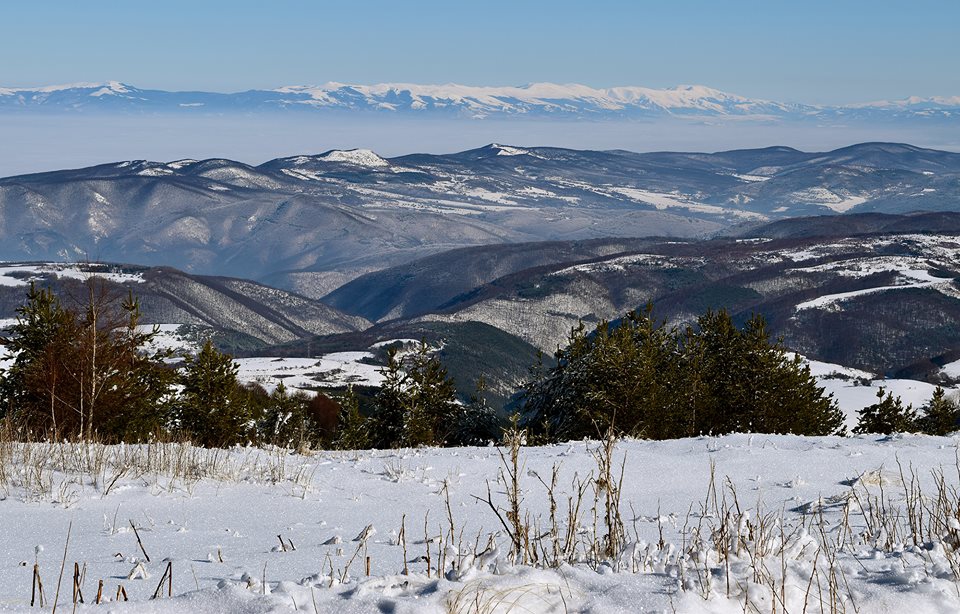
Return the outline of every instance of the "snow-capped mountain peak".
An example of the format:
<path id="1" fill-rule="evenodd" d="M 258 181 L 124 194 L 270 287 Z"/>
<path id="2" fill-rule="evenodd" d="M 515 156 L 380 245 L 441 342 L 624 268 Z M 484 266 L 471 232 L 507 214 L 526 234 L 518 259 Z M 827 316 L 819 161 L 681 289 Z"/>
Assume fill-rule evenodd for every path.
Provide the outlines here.
<path id="1" fill-rule="evenodd" d="M 332 162 L 367 167 L 384 167 L 389 166 L 389 162 L 371 150 L 367 149 L 352 149 L 348 150 L 332 150 L 320 155 L 316 159 L 328 162 Z"/>
<path id="2" fill-rule="evenodd" d="M 97 90 L 90 94 L 90 96 L 97 97 L 108 95 L 115 95 L 131 93 L 131 88 L 122 83 L 115 81 L 111 81 L 96 88 Z"/>
<path id="3" fill-rule="evenodd" d="M 385 83 L 367 85 L 330 82 L 320 85 L 293 85 L 267 90 L 252 90 L 240 93 L 174 92 L 140 89 L 114 80 L 103 83 L 82 83 L 32 88 L 0 88 L 0 112 L 15 109 L 18 113 L 35 106 L 50 110 L 60 108 L 74 112 L 115 108 L 130 111 L 193 113 L 200 112 L 248 112 L 296 109 L 317 111 L 353 111 L 383 113 L 405 113 L 427 116 L 478 118 L 505 117 L 565 117 L 593 119 L 646 117 L 713 118 L 819 121 L 838 118 L 845 122 L 859 118 L 868 120 L 888 116 L 900 119 L 940 117 L 951 118 L 960 116 L 960 96 L 912 97 L 900 100 L 829 106 L 789 103 L 747 97 L 700 85 L 681 85 L 662 89 L 634 86 L 599 88 L 573 83 L 564 84 L 538 82 L 517 86 L 476 86 L 451 83 L 439 84 Z"/>

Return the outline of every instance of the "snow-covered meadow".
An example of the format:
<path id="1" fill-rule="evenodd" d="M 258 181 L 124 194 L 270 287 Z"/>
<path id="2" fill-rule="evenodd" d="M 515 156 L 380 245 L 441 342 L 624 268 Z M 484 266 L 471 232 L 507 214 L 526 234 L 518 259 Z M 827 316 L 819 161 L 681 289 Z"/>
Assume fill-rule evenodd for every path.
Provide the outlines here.
<path id="1" fill-rule="evenodd" d="M 511 469 L 495 447 L 298 454 L 249 448 L 202 450 L 179 444 L 128 446 L 3 444 L 0 466 L 0 549 L 3 553 L 0 610 L 29 612 L 34 563 L 38 568 L 48 609 L 54 601 L 62 562 L 67 564 L 60 583 L 59 610 L 73 609 L 74 562 L 79 565 L 84 601 L 76 611 L 155 612 L 822 612 L 882 612 L 908 607 L 917 612 L 954 612 L 960 609 L 957 439 L 922 436 L 823 438 L 759 435 L 731 435 L 660 442 L 622 441 L 613 451 L 613 475 L 620 483 L 619 508 L 624 534 L 613 556 L 602 554 L 608 532 L 604 490 L 596 483 L 598 442 L 520 448 L 518 511 L 530 534 L 517 561 L 511 555 L 508 490 L 499 476 Z M 169 564 L 174 579 L 151 601 Z M 104 604 L 93 605 L 102 578 Z M 131 601 L 115 602 L 120 584 Z M 551 520 L 551 482 L 557 527 Z"/>

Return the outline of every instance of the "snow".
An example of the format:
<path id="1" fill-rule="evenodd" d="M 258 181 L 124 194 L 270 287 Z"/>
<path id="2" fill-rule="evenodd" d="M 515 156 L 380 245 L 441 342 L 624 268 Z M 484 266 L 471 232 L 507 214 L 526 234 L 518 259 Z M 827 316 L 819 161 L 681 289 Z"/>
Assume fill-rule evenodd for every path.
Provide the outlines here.
<path id="1" fill-rule="evenodd" d="M 822 243 L 806 249 L 790 250 L 780 250 L 765 254 L 776 262 L 786 258 L 798 262 L 826 257 L 835 254 L 845 254 L 853 249 L 878 252 L 895 250 L 920 255 L 880 256 L 857 259 L 843 259 L 833 265 L 829 263 L 813 267 L 792 269 L 799 272 L 813 272 L 819 270 L 832 270 L 844 275 L 866 275 L 873 272 L 894 271 L 898 269 L 925 269 L 937 266 L 936 261 L 943 260 L 946 267 L 951 268 L 960 265 L 960 251 L 957 247 L 960 237 L 954 234 L 946 233 L 934 235 L 908 234 L 871 238 L 839 239 L 831 243 Z M 849 271 L 843 272 L 849 266 Z"/>
<path id="2" fill-rule="evenodd" d="M 75 279 L 84 281 L 91 277 L 102 278 L 115 283 L 141 283 L 145 281 L 140 274 L 118 272 L 103 265 L 96 264 L 84 265 L 77 265 L 50 263 L 42 263 L 40 264 L 0 264 L 0 286 L 14 287 L 19 286 L 28 286 L 31 280 L 36 280 L 42 277 L 52 275 L 58 277 Z"/>
<path id="3" fill-rule="evenodd" d="M 25 286 L 29 285 L 29 277 L 23 277 L 15 276 L 15 274 L 38 274 L 38 268 L 30 265 L 0 265 L 0 286 L 14 287 L 19 286 Z"/>
<path id="4" fill-rule="evenodd" d="M 838 213 L 842 213 L 868 201 L 868 196 L 856 195 L 844 192 L 839 193 L 820 187 L 814 187 L 792 193 L 789 196 L 797 202 L 805 204 L 816 204 L 830 209 Z"/>
<path id="5" fill-rule="evenodd" d="M 810 366 L 811 374 L 816 378 L 827 394 L 832 394 L 838 405 L 845 415 L 845 423 L 850 432 L 856 426 L 859 410 L 877 402 L 877 393 L 882 388 L 896 397 L 900 397 L 904 404 L 918 408 L 924 405 L 932 396 L 936 386 L 929 383 L 906 379 L 884 378 L 870 372 L 804 358 L 805 362 Z M 949 391 L 956 391 L 956 389 L 945 388 Z"/>
<path id="6" fill-rule="evenodd" d="M 494 143 L 489 146 L 497 151 L 496 156 L 513 156 L 526 155 L 534 157 L 540 157 L 527 149 L 502 145 Z"/>
<path id="7" fill-rule="evenodd" d="M 242 187 L 248 187 L 272 189 L 278 188 L 280 185 L 276 180 L 264 175 L 250 171 L 241 167 L 231 165 L 229 166 L 214 168 L 199 173 L 199 176 L 218 181 L 231 185 Z"/>
<path id="8" fill-rule="evenodd" d="M 150 167 L 137 172 L 137 175 L 144 176 L 153 177 L 168 176 L 174 174 L 174 170 L 170 168 L 162 167 Z"/>
<path id="9" fill-rule="evenodd" d="M 0 522 L 16 529 L 0 532 L 0 548 L 7 555 L 0 599 L 4 611 L 28 613 L 33 565 L 36 561 L 50 607 L 70 527 L 59 608 L 71 609 L 72 562 L 85 569 L 81 613 L 104 609 L 90 604 L 102 578 L 107 611 L 142 613 L 423 612 L 590 612 L 744 612 L 743 588 L 763 612 L 764 581 L 757 582 L 747 554 L 719 564 L 708 532 L 698 559 L 680 559 L 697 527 L 716 527 L 726 520 L 738 551 L 769 538 L 773 553 L 763 566 L 772 579 L 787 569 L 783 590 L 789 612 L 828 610 L 827 568 L 836 572 L 841 596 L 851 593 L 859 612 L 956 612 L 960 605 L 944 541 L 914 546 L 910 540 L 885 546 L 882 539 L 853 538 L 830 565 L 818 551 L 820 543 L 842 539 L 847 525 L 857 535 L 867 529 L 854 499 L 884 495 L 887 507 L 902 509 L 905 491 L 897 467 L 914 471 L 925 494 L 935 494 L 930 472 L 954 467 L 958 439 L 921 436 L 824 438 L 767 435 L 734 435 L 659 442 L 624 441 L 614 451 L 615 464 L 624 463 L 621 504 L 628 541 L 622 557 L 606 563 L 579 562 L 545 570 L 509 561 L 509 542 L 497 517 L 484 502 L 489 481 L 494 505 L 505 506 L 502 487 L 496 483 L 502 460 L 496 448 L 470 448 L 318 453 L 306 455 L 242 448 L 225 451 L 190 450 L 173 444 L 101 448 L 32 446 L 30 455 L 19 449 L 7 457 Z M 545 532 L 550 514 L 547 493 L 538 476 L 549 482 L 552 467 L 558 466 L 557 496 L 564 516 L 575 473 L 582 479 L 597 469 L 592 455 L 597 443 L 573 443 L 520 449 L 522 508 Z M 581 540 L 604 532 L 602 517 L 593 525 L 591 490 L 581 512 Z M 173 598 L 150 599 L 169 563 L 173 570 Z M 100 473 L 77 470 L 83 459 L 106 458 Z M 724 499 L 733 517 L 713 512 L 711 474 L 718 500 Z M 43 481 L 32 480 L 23 459 L 43 467 Z M 112 602 L 121 583 L 131 602 Z M 142 553 L 130 524 L 135 525 L 150 561 Z M 442 552 L 446 573 L 439 578 L 435 568 Z M 460 539 L 446 540 L 451 521 Z M 755 528 L 760 518 L 769 518 L 766 532 Z M 190 473 L 177 471 L 180 461 L 190 463 Z M 780 536 L 790 536 L 780 558 Z M 146 579 L 128 579 L 141 567 Z"/>
<path id="10" fill-rule="evenodd" d="M 958 97 L 907 98 L 903 100 L 834 106 L 788 103 L 741 96 L 700 85 L 683 85 L 661 89 L 633 86 L 594 88 L 578 84 L 534 83 L 518 86 L 469 86 L 454 84 L 383 83 L 367 85 L 330 82 L 322 85 L 293 85 L 270 90 L 255 90 L 256 98 L 251 102 L 248 92 L 229 94 L 219 93 L 248 110 L 255 110 L 265 103 L 277 108 L 361 109 L 428 114 L 431 110 L 454 111 L 464 117 L 482 119 L 498 114 L 521 116 L 537 115 L 551 117 L 566 114 L 585 118 L 662 115 L 690 118 L 699 121 L 705 117 L 723 120 L 776 120 L 788 117 L 807 119 L 820 116 L 831 119 L 855 116 L 861 108 L 893 116 L 904 114 L 915 117 L 950 116 L 959 108 Z M 78 109 L 106 98 L 119 97 L 148 106 L 160 104 L 179 110 L 206 105 L 197 97 L 204 92 L 170 92 L 144 91 L 116 82 L 104 83 L 82 83 L 34 88 L 0 88 L 0 98 L 15 98 L 14 104 L 47 104 L 56 92 L 66 94 L 56 103 L 66 108 Z"/>
<path id="11" fill-rule="evenodd" d="M 398 344 L 402 346 L 406 346 L 408 345 L 415 346 L 420 344 L 420 340 L 404 338 L 386 340 L 372 344 L 370 349 L 380 349 L 391 345 Z"/>
<path id="12" fill-rule="evenodd" d="M 947 377 L 954 379 L 960 379 L 960 360 L 951 362 L 944 365 L 941 369 L 941 373 Z"/>
<path id="13" fill-rule="evenodd" d="M 763 175 L 739 174 L 733 173 L 730 175 L 741 180 L 748 182 L 761 182 L 768 181 L 772 177 Z"/>
<path id="14" fill-rule="evenodd" d="M 795 308 L 798 311 L 815 308 L 834 308 L 837 304 L 856 297 L 883 292 L 914 288 L 952 288 L 952 278 L 947 279 L 930 275 L 926 270 L 903 270 L 898 272 L 899 276 L 911 281 L 897 285 L 883 286 L 821 296 L 814 299 L 797 304 Z"/>
<path id="15" fill-rule="evenodd" d="M 574 265 L 552 272 L 549 276 L 561 276 L 573 273 L 596 273 L 625 271 L 634 266 L 645 266 L 663 269 L 689 268 L 704 264 L 703 258 L 677 258 L 656 254 L 633 254 L 625 256 L 617 256 L 604 259 L 600 261 Z"/>
<path id="16" fill-rule="evenodd" d="M 111 81 L 96 91 L 89 95 L 93 97 L 112 96 L 122 94 L 130 93 L 128 87 L 121 83 L 115 81 Z"/>
<path id="17" fill-rule="evenodd" d="M 475 198 L 504 205 L 517 205 L 517 203 L 509 198 L 509 194 L 489 190 L 479 187 L 475 187 L 459 186 L 458 192 L 468 198 Z"/>
<path id="18" fill-rule="evenodd" d="M 305 181 L 314 181 L 323 180 L 324 176 L 320 173 L 303 169 L 281 169 L 282 173 L 293 178 Z"/>
<path id="19" fill-rule="evenodd" d="M 32 93 L 36 92 L 43 93 L 50 93 L 78 89 L 92 89 L 100 91 L 104 89 L 113 90 L 117 90 L 122 89 L 126 92 L 126 87 L 122 84 L 115 81 L 104 83 L 81 82 L 30 88 L 5 88 L 4 91 L 18 93 Z"/>
<path id="20" fill-rule="evenodd" d="M 763 100 L 750 99 L 699 85 L 684 85 L 663 89 L 628 86 L 599 89 L 577 84 L 533 83 L 522 86 L 467 86 L 455 84 L 436 85 L 403 83 L 388 83 L 365 85 L 330 82 L 320 86 L 288 86 L 273 90 L 279 93 L 310 96 L 308 100 L 290 99 L 285 103 L 324 107 L 348 107 L 358 94 L 370 107 L 394 110 L 399 106 L 387 101 L 409 96 L 411 110 L 422 110 L 434 107 L 458 106 L 480 118 L 491 112 L 525 114 L 535 109 L 551 112 L 584 108 L 593 111 L 653 110 L 662 112 L 693 111 L 718 113 L 724 115 L 744 115 L 767 116 L 788 110 L 787 105 Z"/>
<path id="21" fill-rule="evenodd" d="M 960 106 L 960 96 L 937 96 L 929 97 L 912 96 L 898 100 L 883 100 L 864 103 L 859 103 L 844 105 L 848 108 L 858 109 L 865 108 L 899 108 L 903 109 L 918 106 L 932 105 L 952 107 Z"/>
<path id="22" fill-rule="evenodd" d="M 521 196 L 536 198 L 557 198 L 557 194 L 548 190 L 531 186 L 521 188 L 516 193 Z"/>
<path id="23" fill-rule="evenodd" d="M 309 392 L 316 388 L 345 386 L 349 384 L 368 386 L 378 386 L 383 382 L 382 366 L 370 363 L 374 357 L 371 352 L 355 351 L 332 353 L 315 358 L 288 358 L 266 357 L 238 358 L 233 361 L 238 367 L 238 377 L 242 382 L 257 383 L 272 392 L 281 381 L 290 390 L 298 389 Z"/>
<path id="24" fill-rule="evenodd" d="M 187 325 L 175 323 L 164 323 L 162 324 L 143 324 L 138 326 L 138 331 L 144 333 L 151 333 L 156 330 L 156 334 L 144 348 L 145 352 L 152 353 L 163 351 L 171 351 L 175 354 L 172 360 L 179 360 L 179 356 L 189 353 L 196 353 L 202 345 L 202 339 L 206 338 L 213 331 L 209 327 L 194 325 Z"/>
<path id="25" fill-rule="evenodd" d="M 791 271 L 801 273 L 832 272 L 843 277 L 863 277 L 884 272 L 893 272 L 915 280 L 928 281 L 938 279 L 930 276 L 927 272 L 929 257 L 925 256 L 877 256 L 831 262 L 808 267 L 790 269 Z"/>
<path id="26" fill-rule="evenodd" d="M 627 197 L 635 201 L 642 202 L 653 206 L 660 211 L 670 208 L 680 208 L 696 212 L 718 215 L 730 215 L 750 219 L 765 220 L 767 216 L 757 213 L 735 209 L 728 209 L 714 205 L 710 205 L 697 202 L 682 194 L 676 193 L 662 193 L 634 188 L 622 187 L 610 187 L 610 191 Z"/>
<path id="27" fill-rule="evenodd" d="M 198 161 L 194 159 L 183 159 L 175 161 L 169 162 L 166 165 L 167 167 L 175 170 L 179 170 L 183 168 L 197 163 Z"/>
<path id="28" fill-rule="evenodd" d="M 317 159 L 328 162 L 333 162 L 366 167 L 385 167 L 389 166 L 389 162 L 374 152 L 368 149 L 354 149 L 350 150 L 333 150 L 317 157 Z"/>

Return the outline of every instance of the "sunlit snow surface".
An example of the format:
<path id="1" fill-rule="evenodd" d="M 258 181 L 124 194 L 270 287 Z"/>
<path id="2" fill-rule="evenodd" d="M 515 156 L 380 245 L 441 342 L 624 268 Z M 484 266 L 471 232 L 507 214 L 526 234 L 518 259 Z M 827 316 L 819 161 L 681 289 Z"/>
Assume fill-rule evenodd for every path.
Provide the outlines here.
<path id="1" fill-rule="evenodd" d="M 271 391 L 281 382 L 290 390 L 349 385 L 379 386 L 382 382 L 381 366 L 372 363 L 373 353 L 357 351 L 326 354 L 318 358 L 285 358 L 269 357 L 239 358 L 234 361 L 238 366 L 238 376 L 241 381 L 256 383 Z"/>
<path id="2" fill-rule="evenodd" d="M 495 482 L 502 461 L 494 447 L 363 452 L 321 452 L 306 457 L 251 449 L 189 456 L 198 477 L 174 477 L 167 472 L 131 468 L 115 478 L 113 465 L 103 475 L 45 472 L 50 488 L 17 485 L 29 482 L 20 452 L 7 459 L 0 523 L 17 529 L 0 531 L 0 549 L 5 555 L 0 593 L 2 611 L 31 612 L 29 605 L 34 561 L 38 563 L 50 609 L 62 560 L 67 568 L 59 596 L 59 610 L 71 612 L 73 561 L 86 568 L 82 589 L 87 604 L 77 611 L 165 613 L 368 612 L 429 613 L 477 611 L 463 604 L 493 604 L 506 597 L 514 607 L 480 611 L 515 612 L 743 612 L 743 600 L 727 599 L 722 565 L 711 588 L 681 590 L 677 569 L 670 565 L 614 571 L 610 566 L 580 564 L 547 571 L 512 565 L 505 556 L 508 545 L 496 515 L 475 497 L 486 498 L 486 481 Z M 739 507 L 785 517 L 787 532 L 798 529 L 803 511 L 814 511 L 804 521 L 811 529 L 809 551 L 791 551 L 786 560 L 788 611 L 802 612 L 820 522 L 831 541 L 845 523 L 860 531 L 863 520 L 854 512 L 844 521 L 852 483 L 877 495 L 880 483 L 894 507 L 904 498 L 897 463 L 911 466 L 927 490 L 931 469 L 954 467 L 957 439 L 919 436 L 838 438 L 734 435 L 659 442 L 626 441 L 618 445 L 614 460 L 624 463 L 622 506 L 631 552 L 650 552 L 652 561 L 661 537 L 668 548 L 683 547 L 682 530 L 718 520 L 701 513 L 713 469 L 718 491 L 730 501 L 735 491 Z M 859 612 L 953 612 L 960 608 L 956 585 L 941 552 L 907 543 L 888 552 L 866 545 L 839 552 L 834 567 Z M 522 449 L 522 509 L 543 524 L 550 513 L 545 489 L 536 476 L 549 480 L 551 466 L 560 465 L 556 491 L 564 511 L 575 473 L 583 478 L 596 468 L 591 453 L 597 444 L 574 443 Z M 430 543 L 452 523 L 463 536 L 459 551 L 446 549 L 446 565 L 494 534 L 497 546 L 443 579 L 426 575 L 428 545 L 435 568 L 441 543 Z M 122 583 L 131 601 L 90 606 L 101 578 L 109 601 Z M 169 562 L 173 570 L 173 599 L 150 600 Z M 759 595 L 750 572 L 734 567 L 732 580 Z M 403 575 L 404 555 L 398 532 L 405 525 L 409 575 Z M 109 449 L 106 454 L 133 459 L 133 447 Z M 821 612 L 815 584 L 806 612 Z M 588 508 L 581 523 L 588 536 L 594 529 Z M 130 525 L 136 525 L 150 561 L 146 561 Z M 147 573 L 146 579 L 128 579 L 139 563 Z M 502 487 L 493 486 L 492 499 L 503 506 Z M 769 570 L 779 570 L 780 558 L 772 557 Z M 64 560 L 64 542 L 71 522 L 70 540 Z M 352 541 L 366 532 L 366 542 Z"/>
<path id="3" fill-rule="evenodd" d="M 144 281 L 143 277 L 139 274 L 121 272 L 108 265 L 92 264 L 77 265 L 71 264 L 42 263 L 38 264 L 7 264 L 0 262 L 0 286 L 26 286 L 33 280 L 52 275 L 57 277 L 81 280 L 86 280 L 92 277 L 99 277 L 115 283 L 140 283 Z"/>
<path id="4" fill-rule="evenodd" d="M 634 572 L 581 564 L 546 571 L 510 563 L 506 556 L 508 542 L 497 516 L 481 501 L 490 480 L 494 503 L 504 506 L 503 488 L 495 484 L 502 460 L 494 447 L 319 453 L 309 455 L 245 448 L 213 453 L 152 449 L 152 470 L 136 459 L 138 447 L 124 446 L 105 451 L 117 464 L 64 473 L 36 447 L 29 455 L 11 448 L 0 449 L 0 524 L 18 529 L 0 531 L 0 550 L 6 554 L 0 586 L 0 611 L 28 612 L 34 561 L 38 563 L 47 599 L 52 600 L 61 561 L 68 565 L 60 595 L 60 610 L 71 609 L 72 562 L 86 567 L 81 612 L 190 613 L 347 612 L 475 612 L 471 604 L 508 604 L 480 611 L 559 612 L 743 612 L 743 600 L 728 599 L 722 581 L 705 590 L 681 590 L 676 568 L 655 562 Z M 881 483 L 894 506 L 904 499 L 898 464 L 911 467 L 929 489 L 931 471 L 943 466 L 952 476 L 959 439 L 920 436 L 821 438 L 766 435 L 734 435 L 658 442 L 628 441 L 619 444 L 615 460 L 624 463 L 622 502 L 632 552 L 648 552 L 662 538 L 672 548 L 682 547 L 684 528 L 717 520 L 700 514 L 713 466 L 721 493 L 735 494 L 744 509 L 784 515 L 787 532 L 822 521 L 831 540 L 845 521 L 860 529 L 858 515 L 844 521 L 852 483 L 876 493 Z M 866 545 L 839 553 L 836 563 L 860 612 L 912 611 L 951 612 L 960 609 L 957 585 L 941 552 L 907 543 L 886 552 Z M 371 352 L 343 352 L 312 358 L 238 358 L 241 378 L 272 388 L 277 384 L 317 386 L 319 381 L 380 383 L 372 352 L 393 340 L 370 347 Z M 596 471 L 591 444 L 573 442 L 521 451 L 523 508 L 543 529 L 550 510 L 544 485 L 554 464 L 559 466 L 557 494 L 563 515 L 574 475 L 584 477 Z M 908 380 L 877 380 L 866 372 L 811 360 L 811 371 L 844 408 L 852 426 L 856 408 L 872 403 L 881 384 L 916 407 L 930 397 L 933 386 Z M 498 545 L 444 579 L 426 575 L 426 549 L 435 568 L 442 545 L 435 538 L 448 530 L 450 518 L 463 537 L 458 549 L 445 549 L 444 558 L 462 560 L 478 541 L 483 550 L 491 534 Z M 808 561 L 788 564 L 788 611 L 802 611 L 811 566 Z M 168 563 L 174 569 L 173 598 L 150 600 Z M 108 602 L 122 583 L 131 602 L 90 605 L 102 578 Z M 190 342 L 175 325 L 161 325 L 160 342 L 175 346 Z M 71 467 L 83 467 L 98 455 L 69 447 L 52 456 L 77 456 Z M 583 511 L 581 530 L 591 534 L 590 502 Z M 136 524 L 150 561 L 145 561 L 129 522 Z M 734 569 L 734 581 L 749 585 L 751 574 Z M 402 525 L 406 530 L 407 557 L 398 536 Z M 128 579 L 141 564 L 148 577 Z M 806 611 L 821 612 L 816 595 Z M 71 522 L 66 560 L 62 548 Z"/>
<path id="5" fill-rule="evenodd" d="M 904 289 L 927 288 L 943 289 L 949 291 L 954 291 L 953 278 L 934 277 L 925 270 L 897 270 L 898 277 L 904 279 L 902 283 L 834 294 L 824 295 L 811 300 L 796 304 L 797 311 L 814 308 L 828 308 L 844 301 L 861 296 L 877 293 Z"/>
<path id="6" fill-rule="evenodd" d="M 846 417 L 845 423 L 849 431 L 856 426 L 859 410 L 878 401 L 877 393 L 882 389 L 886 392 L 892 393 L 895 397 L 899 396 L 905 405 L 910 405 L 918 409 L 931 398 L 936 386 L 925 382 L 907 379 L 885 379 L 865 371 L 817 361 L 808 360 L 812 375 L 816 378 L 827 394 L 832 394 Z M 946 388 L 949 392 L 955 389 Z"/>

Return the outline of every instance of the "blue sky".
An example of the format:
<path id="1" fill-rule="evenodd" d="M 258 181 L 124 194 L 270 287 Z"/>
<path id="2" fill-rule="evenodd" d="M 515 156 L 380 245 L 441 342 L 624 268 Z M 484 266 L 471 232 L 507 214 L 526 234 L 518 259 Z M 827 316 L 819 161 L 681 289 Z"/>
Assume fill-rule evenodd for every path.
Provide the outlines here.
<path id="1" fill-rule="evenodd" d="M 402 82 L 501 85 L 543 81 L 584 83 L 590 86 L 703 84 L 748 96 L 815 103 L 840 103 L 909 96 L 960 95 L 960 2 L 920 0 L 901 2 L 849 0 L 764 1 L 714 0 L 638 1 L 523 1 L 481 0 L 472 2 L 420 0 L 267 1 L 165 0 L 161 2 L 14 0 L 0 4 L 0 86 L 31 86 L 82 81 L 118 80 L 148 88 L 230 91 L 295 84 Z"/>

